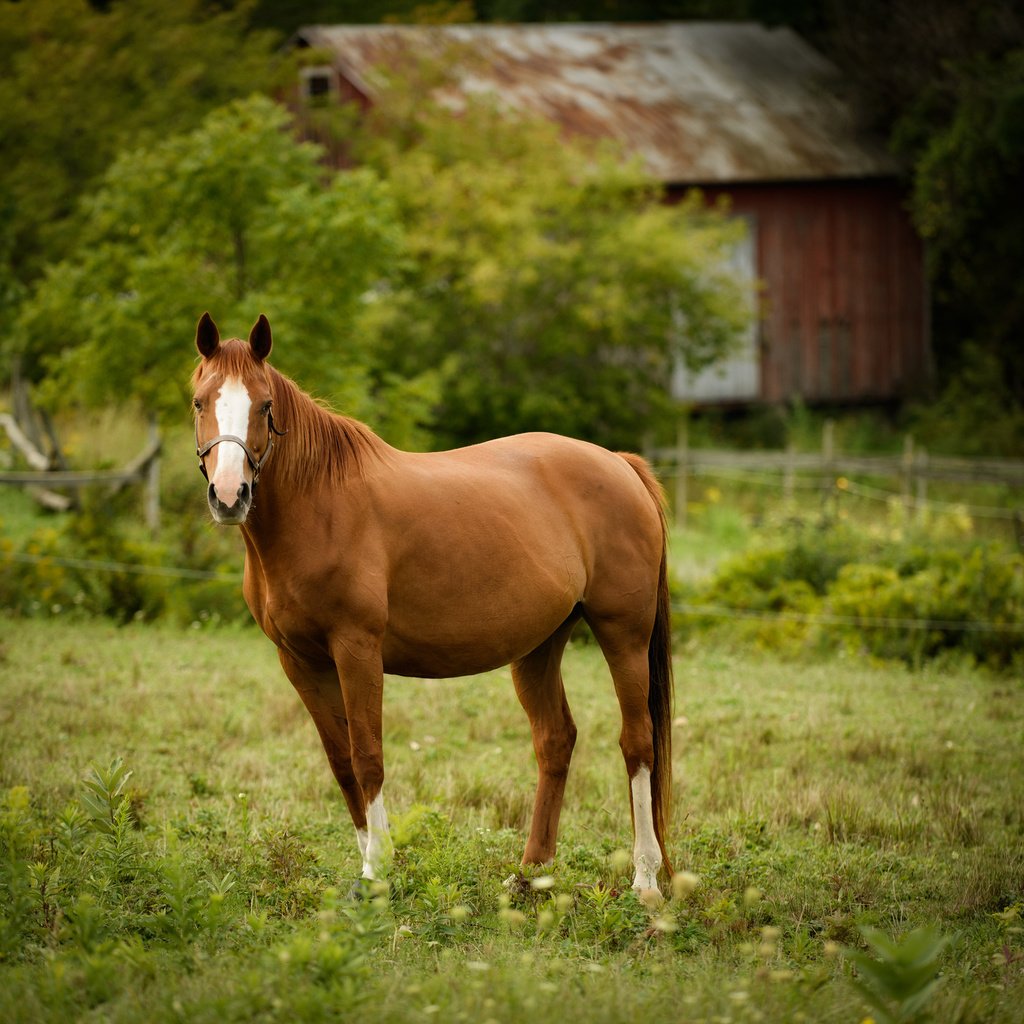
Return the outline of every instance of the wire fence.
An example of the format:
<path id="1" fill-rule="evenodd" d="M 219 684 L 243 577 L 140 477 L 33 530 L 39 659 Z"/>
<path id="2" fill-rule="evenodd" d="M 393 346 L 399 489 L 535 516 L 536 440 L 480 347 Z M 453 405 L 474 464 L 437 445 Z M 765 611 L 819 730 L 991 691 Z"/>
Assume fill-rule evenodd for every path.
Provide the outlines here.
<path id="1" fill-rule="evenodd" d="M 915 498 L 913 504 L 915 509 L 948 513 L 964 513 L 972 517 L 1018 521 L 1022 514 L 1020 510 L 996 506 L 987 506 L 961 502 L 950 502 L 925 498 Z M 896 492 L 852 481 L 841 476 L 834 483 L 838 490 L 864 498 L 889 503 L 903 502 L 902 495 Z"/>
<path id="2" fill-rule="evenodd" d="M 778 472 L 737 469 L 709 466 L 695 466 L 688 469 L 689 476 L 706 477 L 771 488 L 775 490 L 797 489 L 820 493 L 831 490 L 888 504 L 905 504 L 907 499 L 902 492 L 860 483 L 844 476 L 814 477 L 801 476 L 787 482 L 781 478 Z M 1018 509 L 961 502 L 944 501 L 915 496 L 911 501 L 915 510 L 949 513 L 962 513 L 978 518 L 1000 519 L 1012 522 L 1022 519 L 1022 511 Z M 653 467 L 661 479 L 673 479 L 678 471 L 675 465 L 660 463 Z"/>
<path id="3" fill-rule="evenodd" d="M 779 492 L 788 504 L 799 492 L 817 492 L 823 500 L 838 502 L 845 496 L 884 503 L 920 520 L 935 514 L 960 515 L 979 520 L 1001 521 L 1011 526 L 1016 544 L 1024 550 L 1024 459 L 934 456 L 918 445 L 910 434 L 904 436 L 902 454 L 862 455 L 840 452 L 835 445 L 835 421 L 824 421 L 820 451 L 798 451 L 792 443 L 784 449 L 737 450 L 690 447 L 688 417 L 681 416 L 675 446 L 647 449 L 648 458 L 656 464 L 659 476 L 672 488 L 672 505 L 676 526 L 685 527 L 688 513 L 688 480 L 692 477 L 710 477 Z M 930 485 L 979 487 L 1000 487 L 999 505 L 973 501 L 938 500 L 928 494 Z M 893 479 L 893 489 L 876 486 L 876 478 Z"/>
<path id="4" fill-rule="evenodd" d="M 772 623 L 795 623 L 828 627 L 905 630 L 932 630 L 1018 634 L 1024 634 L 1024 624 L 974 620 L 944 620 L 940 619 L 841 615 L 828 613 L 803 613 L 792 611 L 771 612 L 718 605 L 704 605 L 673 601 L 672 611 L 693 618 L 713 618 L 762 621 Z M 239 585 L 243 574 L 181 567 L 162 566 L 4 551 L 0 556 L 8 562 L 51 565 L 98 572 L 127 573 L 191 580 L 216 581 Z"/>
<path id="5" fill-rule="evenodd" d="M 0 556 L 10 562 L 29 564 L 51 565 L 67 568 L 104 572 L 157 576 L 190 580 L 221 581 L 236 584 L 242 582 L 242 574 L 178 567 L 75 558 L 18 552 L 2 552 Z"/>
<path id="6" fill-rule="evenodd" d="M 976 620 L 943 620 L 939 619 L 844 615 L 827 613 L 771 612 L 716 605 L 703 605 L 673 602 L 672 611 L 694 618 L 706 617 L 741 620 L 754 620 L 775 623 L 793 623 L 813 625 L 878 629 L 969 632 L 1024 634 L 1024 623 L 1010 623 Z"/>

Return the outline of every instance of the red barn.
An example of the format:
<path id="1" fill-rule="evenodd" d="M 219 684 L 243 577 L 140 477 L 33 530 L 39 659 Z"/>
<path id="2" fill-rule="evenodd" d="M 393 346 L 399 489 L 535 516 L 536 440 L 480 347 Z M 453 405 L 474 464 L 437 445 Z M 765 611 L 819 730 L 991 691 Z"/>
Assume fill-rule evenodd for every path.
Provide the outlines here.
<path id="1" fill-rule="evenodd" d="M 702 403 L 766 401 L 855 402 L 899 399 L 924 390 L 931 368 L 923 247 L 905 213 L 900 168 L 882 146 L 860 130 L 839 71 L 791 30 L 750 23 L 698 23 L 418 26 L 312 26 L 299 30 L 292 43 L 328 54 L 330 62 L 302 70 L 305 95 L 329 94 L 372 104 L 376 69 L 419 55 L 454 60 L 452 83 L 443 90 L 456 107 L 462 94 L 491 92 L 510 107 L 549 117 L 571 133 L 615 139 L 665 184 L 671 199 L 697 186 L 712 200 L 727 194 L 733 212 L 748 221 L 748 246 L 736 254 L 737 269 L 759 278 L 761 318 L 737 355 L 697 376 L 678 372 L 673 389 L 681 399 Z"/>

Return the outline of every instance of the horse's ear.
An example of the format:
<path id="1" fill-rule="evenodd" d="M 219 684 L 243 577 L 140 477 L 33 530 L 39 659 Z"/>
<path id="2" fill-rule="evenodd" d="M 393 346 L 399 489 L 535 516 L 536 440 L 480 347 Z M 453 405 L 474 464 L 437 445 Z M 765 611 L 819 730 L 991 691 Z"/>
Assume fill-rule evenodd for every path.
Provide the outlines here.
<path id="1" fill-rule="evenodd" d="M 261 361 L 269 356 L 272 346 L 272 336 L 269 322 L 264 314 L 261 314 L 251 330 L 248 339 L 254 356 Z"/>
<path id="2" fill-rule="evenodd" d="M 209 312 L 205 312 L 198 322 L 196 334 L 196 346 L 200 354 L 205 358 L 211 357 L 216 351 L 219 346 L 220 338 L 218 329 Z"/>

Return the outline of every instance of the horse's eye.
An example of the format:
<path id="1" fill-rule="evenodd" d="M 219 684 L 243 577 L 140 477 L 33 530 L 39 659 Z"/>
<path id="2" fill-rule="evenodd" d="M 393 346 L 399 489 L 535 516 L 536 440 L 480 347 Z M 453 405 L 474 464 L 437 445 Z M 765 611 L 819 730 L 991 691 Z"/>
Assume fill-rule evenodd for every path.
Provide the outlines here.
<path id="1" fill-rule="evenodd" d="M 198 398 L 193 401 L 194 408 L 198 411 L 201 411 L 202 407 L 202 403 Z"/>
<path id="2" fill-rule="evenodd" d="M 270 412 L 272 408 L 272 401 L 266 401 L 263 405 L 261 409 L 261 414 L 266 417 Z"/>

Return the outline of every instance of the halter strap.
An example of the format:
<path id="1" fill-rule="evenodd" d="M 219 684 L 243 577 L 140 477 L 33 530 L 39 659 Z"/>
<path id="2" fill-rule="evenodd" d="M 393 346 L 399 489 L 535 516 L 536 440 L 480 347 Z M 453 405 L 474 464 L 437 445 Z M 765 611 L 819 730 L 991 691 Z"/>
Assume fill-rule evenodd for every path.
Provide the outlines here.
<path id="1" fill-rule="evenodd" d="M 226 441 L 234 442 L 242 448 L 253 474 L 252 486 L 254 490 L 259 478 L 260 472 L 270 456 L 274 446 L 274 435 L 283 436 L 288 431 L 278 429 L 274 423 L 272 409 L 268 414 L 268 442 L 262 454 L 258 458 L 245 440 L 235 435 L 218 435 L 200 446 L 198 439 L 198 421 L 196 425 L 196 454 L 199 460 L 199 467 L 205 479 L 210 480 L 204 462 L 205 456 L 217 445 Z"/>

